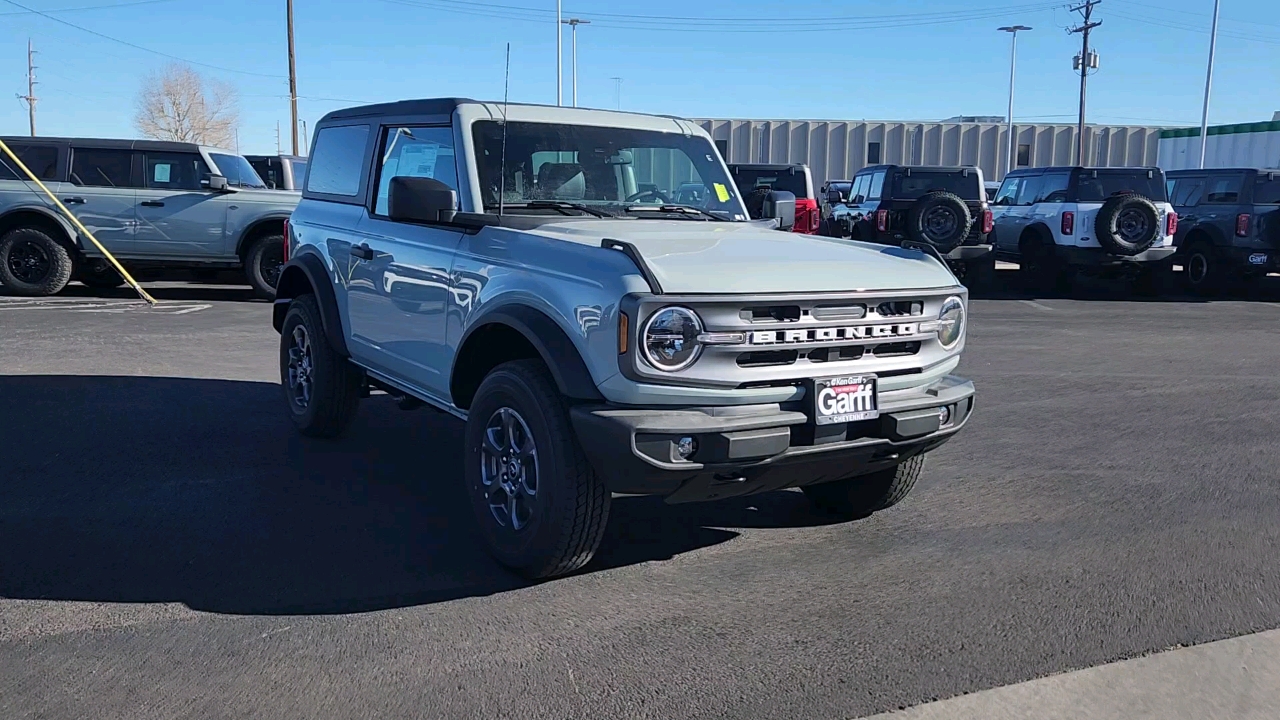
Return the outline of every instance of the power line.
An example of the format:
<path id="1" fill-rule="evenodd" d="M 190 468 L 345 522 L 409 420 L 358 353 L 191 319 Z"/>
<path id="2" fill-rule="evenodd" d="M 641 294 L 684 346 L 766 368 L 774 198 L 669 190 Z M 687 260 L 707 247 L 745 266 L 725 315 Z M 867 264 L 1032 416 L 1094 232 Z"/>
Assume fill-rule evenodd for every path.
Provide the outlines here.
<path id="1" fill-rule="evenodd" d="M 1205 19 L 1210 19 L 1210 14 L 1186 10 L 1165 7 L 1142 2 L 1138 2 L 1135 0 L 1117 0 L 1121 4 L 1173 13 Z M 1257 26 L 1280 27 L 1280 24 L 1272 23 L 1267 23 L 1255 20 L 1245 20 L 1229 18 L 1222 18 L 1223 21 L 1252 26 Z"/>
<path id="2" fill-rule="evenodd" d="M 1069 33 L 1082 35 L 1082 49 L 1078 61 L 1080 74 L 1079 113 L 1077 135 L 1078 150 L 1077 155 L 1077 165 L 1084 166 L 1085 154 L 1086 85 L 1089 68 L 1097 68 L 1096 53 L 1091 55 L 1089 45 L 1089 37 L 1091 30 L 1101 25 L 1102 21 L 1092 21 L 1093 8 L 1103 0 L 1086 0 L 1082 5 L 1072 8 L 1072 12 L 1080 12 L 1083 18 L 1083 24 L 1069 30 Z"/>
<path id="3" fill-rule="evenodd" d="M 45 10 L 44 12 L 55 14 L 62 14 L 74 12 L 113 9 L 155 4 L 176 2 L 180 0 L 135 0 L 130 2 L 100 5 Z M 33 14 L 38 14 L 37 11 L 30 10 L 18 11 L 0 12 L 0 17 Z"/>
<path id="4" fill-rule="evenodd" d="M 226 72 L 277 79 L 281 79 L 281 76 L 234 69 L 191 60 L 148 48 L 98 32 L 53 16 L 44 11 L 36 10 L 21 4 L 13 0 L 2 0 L 8 4 L 58 23 L 104 39 L 139 50 L 181 62 Z"/>
<path id="5" fill-rule="evenodd" d="M 1203 34 L 1209 34 L 1209 30 L 1198 25 L 1148 17 L 1121 12 L 1111 11 L 1114 17 L 1137 23 L 1159 27 Z M 1280 45 L 1280 37 L 1252 34 L 1238 31 L 1224 30 L 1219 29 L 1219 35 L 1236 39 L 1273 45 Z"/>

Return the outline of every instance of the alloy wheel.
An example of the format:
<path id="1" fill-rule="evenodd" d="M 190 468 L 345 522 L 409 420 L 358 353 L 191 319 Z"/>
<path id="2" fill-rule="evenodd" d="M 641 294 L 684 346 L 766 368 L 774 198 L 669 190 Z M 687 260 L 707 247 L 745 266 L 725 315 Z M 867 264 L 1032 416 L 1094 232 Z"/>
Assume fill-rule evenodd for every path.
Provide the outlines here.
<path id="1" fill-rule="evenodd" d="M 521 531 L 532 520 L 539 486 L 537 448 L 532 434 L 526 422 L 516 410 L 503 406 L 493 413 L 486 424 L 480 449 L 481 477 L 482 486 L 491 514 L 498 525 L 512 531 Z"/>
<path id="2" fill-rule="evenodd" d="M 312 349 L 306 326 L 300 324 L 295 326 L 291 334 L 291 342 L 288 352 L 287 375 L 291 398 L 297 407 L 304 410 L 310 406 L 314 384 L 313 377 L 314 368 Z"/>

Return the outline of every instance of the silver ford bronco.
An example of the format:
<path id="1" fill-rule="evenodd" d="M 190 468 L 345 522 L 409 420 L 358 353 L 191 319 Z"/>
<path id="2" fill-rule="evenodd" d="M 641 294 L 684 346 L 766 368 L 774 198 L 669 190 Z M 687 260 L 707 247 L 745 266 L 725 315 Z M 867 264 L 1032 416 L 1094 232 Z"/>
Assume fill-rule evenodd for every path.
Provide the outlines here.
<path id="1" fill-rule="evenodd" d="M 590 560 L 601 539 L 613 493 L 658 495 L 675 504 L 799 487 L 821 510 L 854 518 L 899 503 L 920 476 L 926 456 L 966 424 L 973 406 L 973 383 L 953 375 L 965 343 L 967 293 L 937 256 L 921 250 L 792 233 L 794 196 L 777 190 L 764 199 L 765 219 L 752 221 L 709 135 L 692 123 L 675 117 L 433 98 L 331 112 L 317 125 L 303 199 L 286 227 L 286 255 L 274 307 L 284 397 L 292 419 L 306 436 L 336 437 L 353 421 L 359 399 L 375 391 L 393 395 L 403 408 L 426 405 L 465 420 L 465 482 L 483 536 L 496 559 L 531 578 L 572 573 Z"/>

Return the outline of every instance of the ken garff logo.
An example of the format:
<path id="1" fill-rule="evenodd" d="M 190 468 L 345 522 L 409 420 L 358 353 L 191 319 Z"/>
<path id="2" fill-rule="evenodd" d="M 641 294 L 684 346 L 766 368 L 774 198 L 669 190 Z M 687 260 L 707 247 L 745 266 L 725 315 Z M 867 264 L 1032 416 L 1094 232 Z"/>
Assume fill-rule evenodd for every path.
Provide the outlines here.
<path id="1" fill-rule="evenodd" d="M 842 384 L 834 384 L 821 390 L 818 395 L 817 400 L 818 408 L 823 415 L 840 415 L 871 412 L 875 409 L 875 402 L 873 384 L 858 377 L 857 379 L 841 379 Z"/>
<path id="2" fill-rule="evenodd" d="M 919 323 L 892 324 L 852 326 L 848 327 L 788 330 L 754 331 L 749 334 L 748 344 L 755 345 L 813 343 L 905 337 L 919 335 Z"/>

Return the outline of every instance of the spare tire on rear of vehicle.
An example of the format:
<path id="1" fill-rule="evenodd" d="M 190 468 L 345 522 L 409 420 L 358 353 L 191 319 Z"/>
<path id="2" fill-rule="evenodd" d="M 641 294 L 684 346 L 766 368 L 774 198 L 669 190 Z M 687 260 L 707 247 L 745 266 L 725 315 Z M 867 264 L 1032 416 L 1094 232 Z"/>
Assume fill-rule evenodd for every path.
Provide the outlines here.
<path id="1" fill-rule="evenodd" d="M 907 215 L 907 233 L 911 240 L 927 242 L 943 253 L 949 252 L 961 244 L 968 234 L 973 218 L 965 202 L 955 194 L 943 191 L 934 191 L 921 196 L 909 209 Z"/>
<path id="2" fill-rule="evenodd" d="M 1102 248 L 1113 254 L 1121 256 L 1134 256 L 1147 250 L 1161 237 L 1160 214 L 1154 203 L 1144 196 L 1134 193 L 1113 195 L 1105 201 L 1095 217 L 1094 228 L 1095 235 Z"/>

